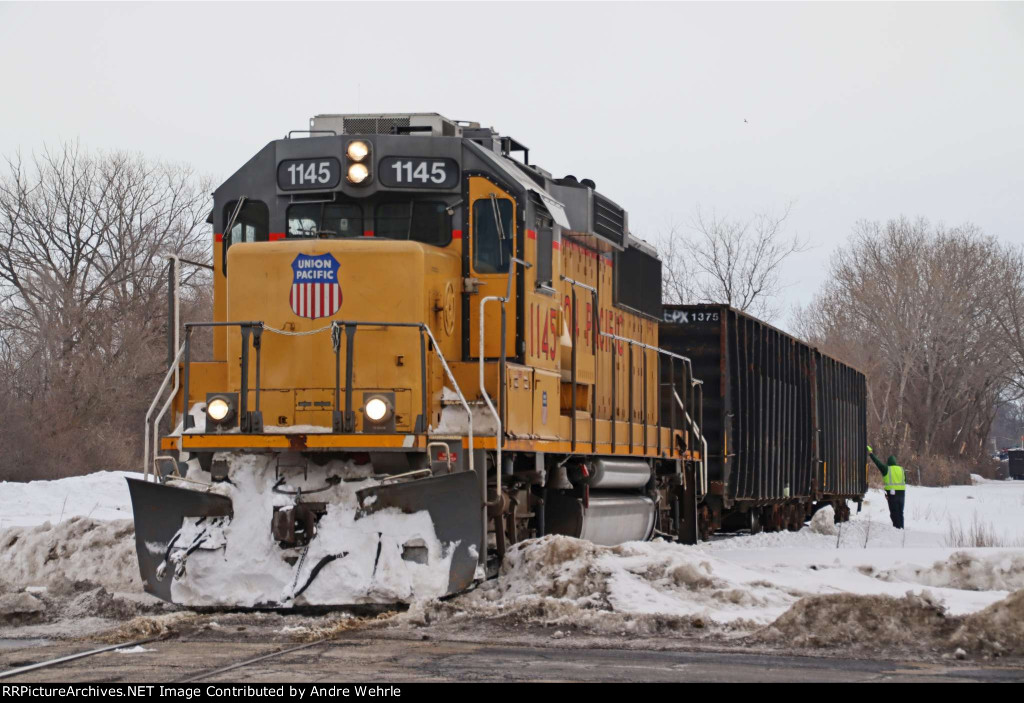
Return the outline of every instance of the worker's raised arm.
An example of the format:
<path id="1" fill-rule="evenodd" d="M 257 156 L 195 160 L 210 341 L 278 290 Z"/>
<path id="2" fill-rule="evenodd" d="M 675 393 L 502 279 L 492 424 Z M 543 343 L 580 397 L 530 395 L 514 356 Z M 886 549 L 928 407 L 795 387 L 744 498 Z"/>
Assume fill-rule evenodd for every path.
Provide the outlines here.
<path id="1" fill-rule="evenodd" d="M 881 473 L 883 477 L 887 475 L 888 469 L 887 465 L 878 459 L 873 453 L 869 445 L 869 456 L 878 469 Z"/>

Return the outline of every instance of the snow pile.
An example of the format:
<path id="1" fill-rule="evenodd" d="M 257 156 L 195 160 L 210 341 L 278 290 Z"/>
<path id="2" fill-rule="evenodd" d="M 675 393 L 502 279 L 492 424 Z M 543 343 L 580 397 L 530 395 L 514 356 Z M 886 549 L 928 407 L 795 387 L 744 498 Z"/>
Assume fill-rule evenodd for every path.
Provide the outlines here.
<path id="1" fill-rule="evenodd" d="M 1008 597 L 975 614 L 966 617 L 962 626 L 952 637 L 952 644 L 974 650 L 997 654 L 1009 653 L 1024 654 L 1024 590 L 1019 590 Z"/>
<path id="2" fill-rule="evenodd" d="M 770 626 L 754 634 L 751 640 L 800 648 L 833 648 L 870 650 L 875 653 L 890 649 L 903 652 L 923 649 L 948 653 L 966 650 L 988 655 L 1024 654 L 1024 590 L 1020 590 L 978 612 L 966 615 L 951 615 L 927 589 L 918 594 L 909 592 L 902 598 L 845 594 L 815 596 L 802 599 Z"/>
<path id="3" fill-rule="evenodd" d="M 926 591 L 918 595 L 908 593 L 901 598 L 872 595 L 840 594 L 812 596 L 802 599 L 770 626 L 754 636 L 754 640 L 796 647 L 828 647 L 878 650 L 893 647 L 904 648 L 948 640 L 959 624 L 957 620 L 948 618 L 945 609 Z"/>
<path id="4" fill-rule="evenodd" d="M 811 532 L 824 535 L 837 535 L 839 530 L 835 522 L 835 512 L 833 507 L 829 505 L 817 511 L 812 518 L 808 526 Z"/>
<path id="5" fill-rule="evenodd" d="M 230 497 L 235 507 L 234 517 L 211 520 L 187 518 L 173 541 L 169 559 L 156 574 L 172 578 L 172 596 L 177 603 L 195 606 L 237 605 L 286 607 L 299 605 L 383 603 L 437 597 L 447 592 L 451 561 L 458 544 L 443 544 L 437 539 L 429 512 L 406 514 L 392 507 L 357 519 L 357 492 L 379 483 L 366 476 L 366 467 L 334 460 L 323 467 L 303 467 L 283 477 L 278 486 L 277 470 L 287 468 L 268 455 L 232 455 L 229 460 L 229 481 L 212 485 L 209 490 Z M 327 512 L 318 522 L 316 535 L 306 548 L 281 549 L 270 530 L 274 509 L 292 506 L 300 489 L 309 499 L 327 503 Z M 425 564 L 402 557 L 413 546 L 418 554 L 426 553 Z M 148 545 L 157 554 L 167 553 L 168 544 Z M 189 477 L 201 481 L 204 477 L 193 464 Z M 194 483 L 181 486 L 195 490 Z"/>
<path id="6" fill-rule="evenodd" d="M 22 592 L 4 594 L 0 595 L 0 620 L 15 620 L 27 618 L 43 611 L 46 607 L 41 600 L 28 593 Z"/>
<path id="7" fill-rule="evenodd" d="M 904 565 L 881 572 L 876 576 L 884 580 L 910 582 L 928 586 L 977 591 L 1013 591 L 1024 589 L 1024 552 L 998 552 L 994 554 L 982 555 L 965 551 L 959 551 L 952 554 L 948 560 L 936 561 L 932 566 L 923 568 L 912 565 Z"/>
<path id="8" fill-rule="evenodd" d="M 85 475 L 50 481 L 12 482 L 0 482 L 0 529 L 16 526 L 39 525 L 47 521 L 54 524 L 76 516 L 82 516 L 100 520 L 132 519 L 131 504 L 125 477 L 142 478 L 142 474 L 127 472 L 103 471 Z"/>
<path id="9" fill-rule="evenodd" d="M 470 593 L 422 613 L 414 612 L 412 618 L 477 616 L 560 625 L 584 626 L 598 631 L 642 633 L 703 626 L 709 621 L 733 627 L 748 624 L 746 620 L 769 622 L 783 612 L 801 595 L 758 581 L 758 574 L 744 574 L 698 548 L 663 542 L 632 542 L 608 548 L 565 536 L 554 535 L 513 545 L 506 554 L 498 580 L 486 582 Z"/>
<path id="10" fill-rule="evenodd" d="M 35 586 L 49 586 L 57 582 L 88 582 L 115 591 L 141 592 L 142 586 L 139 576 L 135 547 L 133 524 L 130 520 L 101 521 L 83 517 L 74 517 L 57 525 L 52 525 L 48 522 L 32 527 L 15 527 L 0 531 L 0 590 L 16 591 Z"/>

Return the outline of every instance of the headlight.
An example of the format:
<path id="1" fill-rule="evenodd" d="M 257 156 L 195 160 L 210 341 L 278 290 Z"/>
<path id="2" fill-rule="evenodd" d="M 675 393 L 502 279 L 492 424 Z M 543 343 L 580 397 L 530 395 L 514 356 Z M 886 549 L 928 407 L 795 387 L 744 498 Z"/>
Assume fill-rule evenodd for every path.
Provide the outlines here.
<path id="1" fill-rule="evenodd" d="M 379 398 L 373 398 L 366 403 L 365 410 L 366 416 L 373 421 L 378 422 L 385 418 L 388 413 L 388 406 L 386 402 Z"/>
<path id="2" fill-rule="evenodd" d="M 361 162 L 369 153 L 369 147 L 366 142 L 360 141 L 353 141 L 349 143 L 347 150 L 347 155 L 350 160 L 357 162 Z"/>
<path id="3" fill-rule="evenodd" d="M 205 415 L 207 431 L 216 432 L 227 430 L 237 427 L 238 393 L 215 392 L 206 394 L 206 406 Z"/>
<path id="4" fill-rule="evenodd" d="M 368 177 L 369 173 L 368 168 L 363 163 L 355 163 L 350 166 L 348 170 L 348 180 L 355 184 L 361 183 Z"/>
<path id="5" fill-rule="evenodd" d="M 210 417 L 216 421 L 219 422 L 225 419 L 230 411 L 230 406 L 227 401 L 221 398 L 217 398 L 208 403 L 207 411 Z"/>

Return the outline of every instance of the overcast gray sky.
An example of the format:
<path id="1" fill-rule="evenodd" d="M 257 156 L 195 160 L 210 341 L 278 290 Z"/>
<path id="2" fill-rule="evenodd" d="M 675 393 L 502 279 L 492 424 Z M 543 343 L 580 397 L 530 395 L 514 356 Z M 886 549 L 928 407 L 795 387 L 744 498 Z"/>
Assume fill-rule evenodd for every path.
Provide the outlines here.
<path id="1" fill-rule="evenodd" d="M 3 70 L 0 153 L 27 152 L 68 138 L 92 148 L 137 150 L 153 157 L 187 162 L 217 178 L 229 175 L 266 142 L 299 128 L 315 113 L 429 111 L 494 126 L 531 147 L 531 160 L 559 175 L 593 178 L 601 191 L 627 208 L 634 233 L 652 240 L 671 223 L 688 223 L 695 205 L 738 216 L 795 201 L 789 230 L 809 238 L 814 247 L 787 266 L 786 305 L 807 301 L 823 280 L 829 253 L 846 239 L 855 220 L 921 215 L 953 225 L 969 220 L 1005 241 L 1024 241 L 1024 4 L 747 4 L 435 3 L 315 4 L 0 4 L 0 60 Z"/>

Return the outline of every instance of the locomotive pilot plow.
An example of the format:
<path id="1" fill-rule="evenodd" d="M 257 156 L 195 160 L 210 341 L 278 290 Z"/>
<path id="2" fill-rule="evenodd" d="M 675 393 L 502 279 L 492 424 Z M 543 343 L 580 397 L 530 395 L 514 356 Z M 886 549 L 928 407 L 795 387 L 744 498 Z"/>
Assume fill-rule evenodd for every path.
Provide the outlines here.
<path id="1" fill-rule="evenodd" d="M 285 608 L 302 606 L 405 602 L 422 597 L 436 597 L 463 591 L 472 583 L 476 570 L 482 534 L 479 484 L 475 473 L 467 471 L 394 483 L 383 483 L 351 492 L 331 487 L 325 500 L 310 502 L 318 496 L 290 490 L 281 482 L 261 487 L 270 500 L 261 500 L 256 486 L 240 477 L 235 486 L 213 485 L 206 491 L 127 478 L 135 517 L 137 554 L 145 590 L 164 600 L 186 605 Z M 225 486 L 232 497 L 210 492 Z"/>

